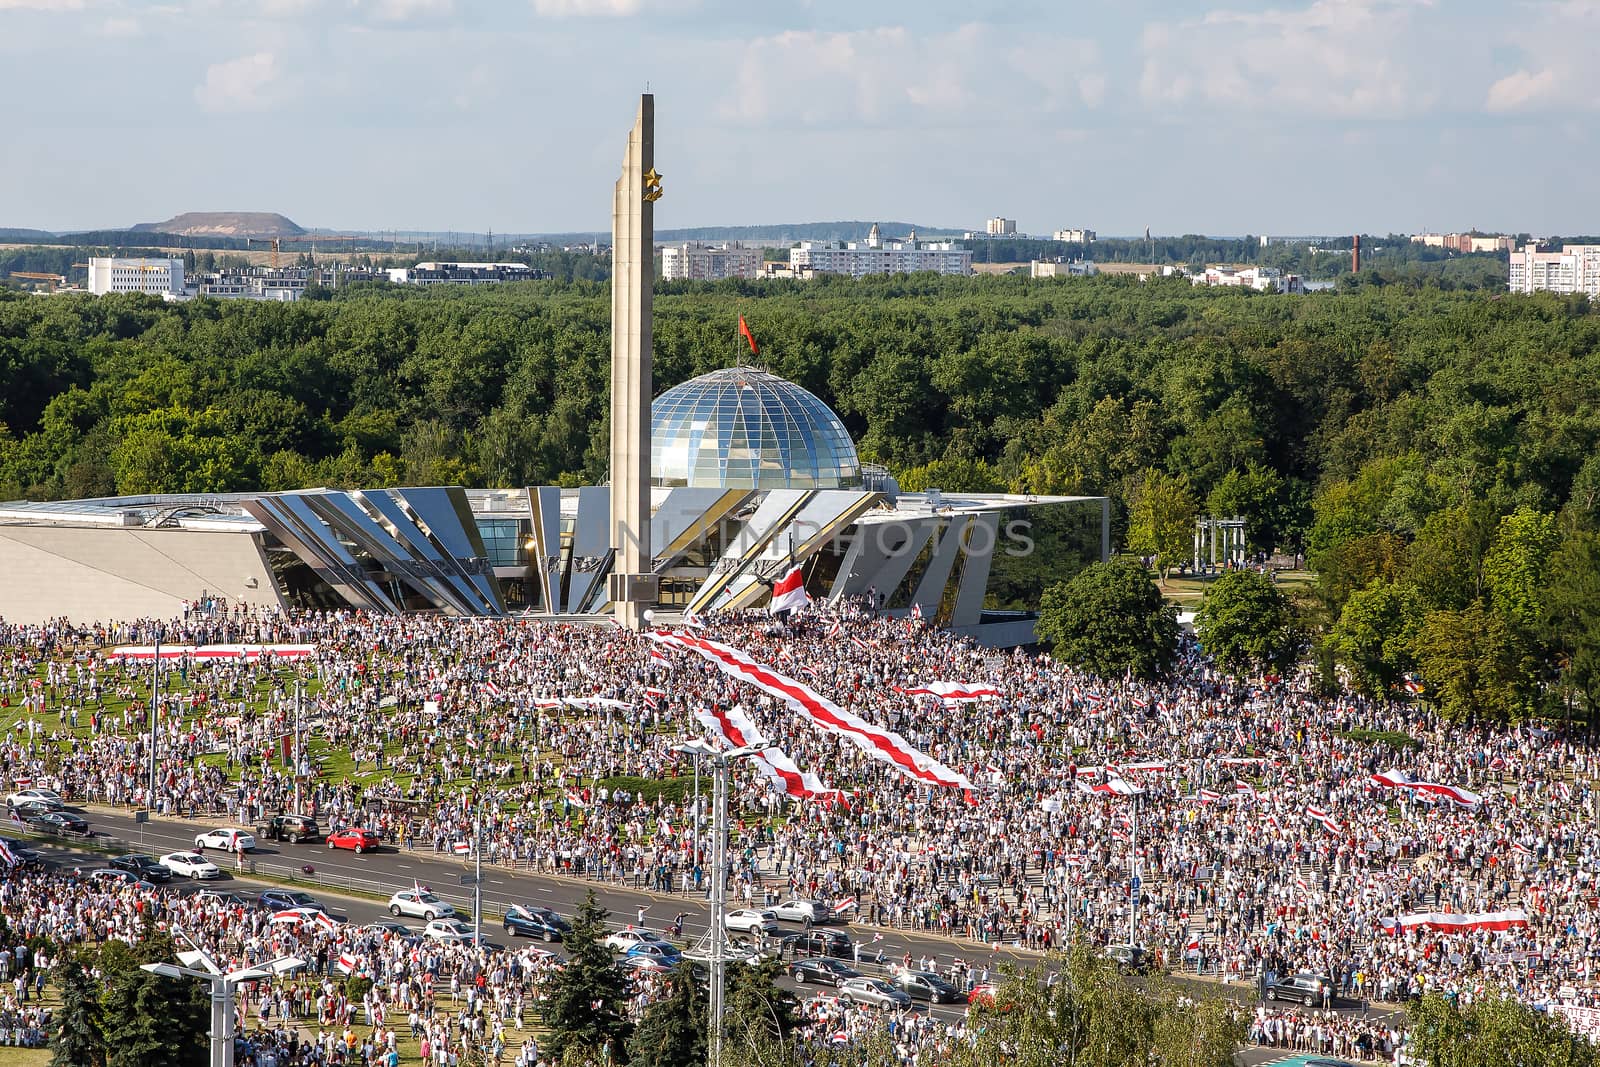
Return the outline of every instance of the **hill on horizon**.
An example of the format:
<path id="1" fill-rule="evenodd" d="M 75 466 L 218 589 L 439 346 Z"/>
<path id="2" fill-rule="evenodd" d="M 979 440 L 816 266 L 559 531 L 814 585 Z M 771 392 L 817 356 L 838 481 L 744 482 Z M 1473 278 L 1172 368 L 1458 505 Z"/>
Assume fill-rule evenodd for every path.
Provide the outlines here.
<path id="1" fill-rule="evenodd" d="M 184 236 L 253 237 L 275 237 L 298 236 L 307 233 L 304 229 L 283 215 L 271 212 L 185 212 L 163 222 L 141 223 L 130 227 L 131 232 L 157 232 Z"/>

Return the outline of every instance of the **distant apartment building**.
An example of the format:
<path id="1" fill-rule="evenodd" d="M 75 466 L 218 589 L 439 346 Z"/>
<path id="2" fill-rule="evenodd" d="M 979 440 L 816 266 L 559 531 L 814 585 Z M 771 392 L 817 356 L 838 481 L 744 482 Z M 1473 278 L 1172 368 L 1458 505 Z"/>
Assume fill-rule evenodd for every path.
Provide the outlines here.
<path id="1" fill-rule="evenodd" d="M 1030 266 L 1030 277 L 1036 279 L 1062 277 L 1079 277 L 1090 276 L 1100 273 L 1094 262 L 1085 260 L 1068 261 L 1058 260 L 1054 261 L 1031 261 Z"/>
<path id="2" fill-rule="evenodd" d="M 972 252 L 961 245 L 948 241 L 919 241 L 914 231 L 904 240 L 884 240 L 878 225 L 874 223 L 865 242 L 802 242 L 790 251 L 791 271 L 845 274 L 855 277 L 876 274 L 931 272 L 954 275 L 971 274 Z"/>
<path id="3" fill-rule="evenodd" d="M 1095 231 L 1087 229 L 1061 229 L 1053 232 L 1052 239 L 1060 242 L 1084 244 L 1091 243 L 1097 239 Z"/>
<path id="4" fill-rule="evenodd" d="M 1191 281 L 1195 285 L 1249 288 L 1258 291 L 1273 289 L 1281 293 L 1303 293 L 1305 290 L 1301 276 L 1284 272 L 1278 268 L 1259 266 L 1233 267 L 1226 266 L 1207 266 L 1204 271 L 1191 275 Z"/>
<path id="5" fill-rule="evenodd" d="M 1565 245 L 1560 252 L 1539 252 L 1537 244 L 1529 243 L 1523 249 L 1512 251 L 1509 258 L 1508 287 L 1511 292 L 1526 293 L 1545 291 L 1563 294 L 1585 294 L 1592 298 L 1600 298 L 1600 245 Z"/>
<path id="6" fill-rule="evenodd" d="M 662 279 L 667 281 L 684 280 L 712 281 L 728 278 L 757 278 L 763 273 L 762 249 L 727 244 L 712 246 L 690 242 L 677 245 L 667 245 L 662 247 Z"/>
<path id="7" fill-rule="evenodd" d="M 994 217 L 987 220 L 986 225 L 986 234 L 992 236 L 1012 236 L 1017 234 L 1016 220 L 999 217 Z"/>
<path id="8" fill-rule="evenodd" d="M 1267 235 L 1263 234 L 1258 237 L 1260 247 L 1284 246 L 1291 245 L 1303 245 L 1319 246 L 1332 242 L 1334 238 L 1326 236 L 1286 235 Z"/>
<path id="9" fill-rule="evenodd" d="M 90 293 L 98 295 L 117 292 L 140 292 L 180 298 L 184 293 L 184 264 L 182 259 L 155 258 L 91 257 L 89 261 L 87 286 Z"/>
<path id="10" fill-rule="evenodd" d="M 1411 235 L 1410 242 L 1461 253 L 1489 253 L 1514 251 L 1516 243 L 1515 237 L 1503 235 L 1489 235 L 1470 233 L 1425 233 Z"/>
<path id="11" fill-rule="evenodd" d="M 410 268 L 391 268 L 386 271 L 391 283 L 423 286 L 438 285 L 483 285 L 546 278 L 548 273 L 520 263 L 421 262 Z"/>
<path id="12" fill-rule="evenodd" d="M 283 302 L 297 301 L 309 286 L 315 285 L 330 289 L 360 281 L 368 281 L 386 277 L 385 273 L 364 268 L 338 268 L 296 267 L 290 268 L 246 267 L 201 274 L 190 282 L 196 296 L 231 299 Z"/>

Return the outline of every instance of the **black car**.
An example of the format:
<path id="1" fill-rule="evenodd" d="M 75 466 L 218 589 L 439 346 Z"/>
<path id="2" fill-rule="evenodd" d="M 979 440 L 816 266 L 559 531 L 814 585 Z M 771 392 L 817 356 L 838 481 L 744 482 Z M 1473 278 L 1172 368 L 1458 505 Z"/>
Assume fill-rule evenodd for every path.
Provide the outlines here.
<path id="1" fill-rule="evenodd" d="M 1102 954 L 1113 962 L 1120 973 L 1127 975 L 1145 975 L 1149 969 L 1149 958 L 1144 948 L 1138 946 L 1123 944 L 1110 944 L 1104 949 Z"/>
<path id="2" fill-rule="evenodd" d="M 939 976 L 930 972 L 901 971 L 892 978 L 892 984 L 914 1000 L 925 1000 L 933 1004 L 964 1002 L 967 998 L 965 994 Z"/>
<path id="3" fill-rule="evenodd" d="M 282 911 L 306 908 L 326 912 L 326 907 L 307 893 L 282 889 L 270 889 L 261 891 L 258 897 L 259 905 L 266 910 Z"/>
<path id="4" fill-rule="evenodd" d="M 106 866 L 112 869 L 123 870 L 143 880 L 158 884 L 170 882 L 173 873 L 152 857 L 139 854 L 128 854 L 111 859 Z"/>
<path id="5" fill-rule="evenodd" d="M 1308 1007 L 1320 1006 L 1326 994 L 1331 1005 L 1333 999 L 1331 992 L 1331 982 L 1327 977 L 1304 972 L 1291 975 L 1275 981 L 1268 989 L 1268 997 L 1272 1000 L 1285 1000 L 1298 1002 Z"/>
<path id="6" fill-rule="evenodd" d="M 46 802 L 35 800 L 27 800 L 19 803 L 8 805 L 15 819 L 25 821 L 33 818 L 59 809 L 53 809 Z"/>
<path id="7" fill-rule="evenodd" d="M 88 835 L 89 829 L 87 821 L 81 817 L 64 812 L 47 812 L 28 818 L 26 824 L 31 831 L 43 834 L 67 834 Z"/>
<path id="8" fill-rule="evenodd" d="M 263 829 L 260 836 L 273 840 L 297 844 L 304 842 L 315 842 L 322 838 L 321 828 L 314 817 L 300 814 L 281 814 L 273 817 Z"/>
<path id="9" fill-rule="evenodd" d="M 0 843 L 3 843 L 10 852 L 16 864 L 24 866 L 36 865 L 44 863 L 45 857 L 41 852 L 26 845 L 16 839 L 5 837 L 0 837 Z"/>
<path id="10" fill-rule="evenodd" d="M 782 954 L 795 957 L 810 956 L 820 956 L 851 960 L 855 959 L 855 943 L 848 935 L 839 931 L 814 929 L 784 937 L 780 943 Z"/>
<path id="11" fill-rule="evenodd" d="M 570 925 L 557 913 L 547 908 L 513 905 L 505 913 L 504 928 L 507 935 L 537 937 L 549 942 L 560 940 L 571 930 Z"/>
<path id="12" fill-rule="evenodd" d="M 827 985 L 838 986 L 850 978 L 861 977 L 860 973 L 850 966 L 830 957 L 815 957 L 794 960 L 787 969 L 789 974 L 797 983 L 804 984 L 811 982 Z"/>

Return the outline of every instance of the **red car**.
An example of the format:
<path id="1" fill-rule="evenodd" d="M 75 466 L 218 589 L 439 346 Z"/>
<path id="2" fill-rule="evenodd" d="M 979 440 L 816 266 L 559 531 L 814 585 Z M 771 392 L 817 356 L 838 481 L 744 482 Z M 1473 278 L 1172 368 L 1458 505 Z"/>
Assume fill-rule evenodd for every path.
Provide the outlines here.
<path id="1" fill-rule="evenodd" d="M 345 828 L 330 833 L 327 837 L 327 849 L 332 850 L 338 848 L 353 850 L 357 854 L 379 848 L 381 842 L 377 834 L 371 830 L 360 828 Z"/>

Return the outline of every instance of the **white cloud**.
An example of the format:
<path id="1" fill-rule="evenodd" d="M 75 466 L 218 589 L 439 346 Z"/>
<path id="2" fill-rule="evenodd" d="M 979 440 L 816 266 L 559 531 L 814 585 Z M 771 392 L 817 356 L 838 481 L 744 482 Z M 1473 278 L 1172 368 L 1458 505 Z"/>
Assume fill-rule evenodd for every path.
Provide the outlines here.
<path id="1" fill-rule="evenodd" d="M 1485 104 L 1489 111 L 1502 112 L 1518 110 L 1551 96 L 1557 85 L 1556 74 L 1547 68 L 1536 73 L 1520 70 L 1495 82 L 1489 89 Z"/>
<path id="2" fill-rule="evenodd" d="M 451 15 L 454 10 L 454 0 L 376 0 L 374 7 L 374 16 L 383 21 L 401 22 L 419 18 L 435 18 Z"/>
<path id="3" fill-rule="evenodd" d="M 616 17 L 637 14 L 642 6 L 640 0 L 531 0 L 536 14 L 547 17 Z"/>
<path id="4" fill-rule="evenodd" d="M 27 10 L 51 12 L 60 12 L 82 10 L 85 6 L 85 0 L 0 0 L 0 11 L 11 10 Z"/>
<path id="5" fill-rule="evenodd" d="M 1208 108 L 1349 118 L 1399 118 L 1426 112 L 1440 100 L 1439 76 L 1442 64 L 1463 62 L 1429 19 L 1432 5 L 1423 0 L 1316 0 L 1305 7 L 1251 12 L 1218 9 L 1180 22 L 1153 23 L 1145 27 L 1142 42 L 1144 61 L 1138 89 L 1148 103 L 1163 106 L 1197 103 Z"/>
<path id="6" fill-rule="evenodd" d="M 194 95 L 204 110 L 218 112 L 262 110 L 270 104 L 272 84 L 277 76 L 276 58 L 272 52 L 259 52 L 212 65 L 207 69 L 204 82 L 195 88 Z"/>
<path id="7" fill-rule="evenodd" d="M 788 31 L 739 44 L 741 60 L 729 94 L 719 109 L 723 118 L 754 124 L 776 123 L 812 126 L 878 126 L 909 121 L 944 126 L 981 122 L 1004 124 L 1065 110 L 1097 107 L 1104 95 L 1105 83 L 1094 44 L 1048 34 L 1034 34 L 1024 47 L 998 29 L 970 23 L 947 33 L 922 35 L 900 25 L 845 32 Z"/>
<path id="8" fill-rule="evenodd" d="M 1591 111 L 1600 105 L 1600 72 L 1594 64 L 1594 43 L 1600 36 L 1600 0 L 1557 0 L 1530 8 L 1532 16 L 1520 19 L 1507 35 L 1509 41 L 1529 58 L 1530 62 L 1491 84 L 1484 99 L 1484 106 L 1489 112 L 1502 113 L 1547 110 Z"/>
<path id="9" fill-rule="evenodd" d="M 103 36 L 123 38 L 136 37 L 142 35 L 142 27 L 138 20 L 130 17 L 112 17 L 104 20 L 98 30 Z"/>

